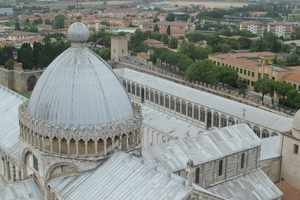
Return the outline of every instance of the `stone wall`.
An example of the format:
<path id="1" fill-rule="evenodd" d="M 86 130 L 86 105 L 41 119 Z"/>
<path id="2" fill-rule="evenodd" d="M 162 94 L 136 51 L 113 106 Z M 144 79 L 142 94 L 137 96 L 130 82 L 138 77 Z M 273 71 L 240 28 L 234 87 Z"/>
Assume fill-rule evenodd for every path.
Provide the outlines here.
<path id="1" fill-rule="evenodd" d="M 300 189 L 300 175 L 299 171 L 300 167 L 300 149 L 299 149 L 297 153 L 295 153 L 295 146 L 298 145 L 298 149 L 300 146 L 300 140 L 291 136 L 285 136 L 283 137 L 282 158 L 282 167 L 281 172 L 282 178 L 288 182 L 290 184 L 298 189 Z"/>
<path id="2" fill-rule="evenodd" d="M 276 183 L 280 181 L 280 177 L 281 161 L 281 157 L 271 158 L 273 159 L 262 160 L 260 163 L 261 169 L 265 172 L 272 181 L 272 182 Z"/>
<path id="3" fill-rule="evenodd" d="M 26 71 L 20 70 L 8 70 L 4 68 L 0 67 L 0 84 L 13 90 L 21 93 L 28 92 L 32 91 L 34 86 L 38 79 L 41 75 L 43 71 L 43 70 Z"/>

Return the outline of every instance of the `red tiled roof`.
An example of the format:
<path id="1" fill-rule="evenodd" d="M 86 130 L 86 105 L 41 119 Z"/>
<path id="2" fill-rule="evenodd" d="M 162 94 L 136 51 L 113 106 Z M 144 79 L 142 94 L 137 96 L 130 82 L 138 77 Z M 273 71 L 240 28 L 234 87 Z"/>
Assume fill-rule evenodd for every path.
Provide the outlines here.
<path id="1" fill-rule="evenodd" d="M 300 190 L 292 186 L 287 182 L 285 181 L 281 181 L 280 183 L 276 184 L 283 193 L 284 194 L 282 200 L 299 200 L 300 198 Z"/>
<path id="2" fill-rule="evenodd" d="M 248 68 L 253 69 L 261 65 L 261 58 L 271 57 L 275 55 L 274 53 L 270 52 L 244 52 L 242 53 L 235 53 L 217 54 L 211 57 L 215 59 L 216 59 L 225 64 L 236 66 L 242 66 Z"/>

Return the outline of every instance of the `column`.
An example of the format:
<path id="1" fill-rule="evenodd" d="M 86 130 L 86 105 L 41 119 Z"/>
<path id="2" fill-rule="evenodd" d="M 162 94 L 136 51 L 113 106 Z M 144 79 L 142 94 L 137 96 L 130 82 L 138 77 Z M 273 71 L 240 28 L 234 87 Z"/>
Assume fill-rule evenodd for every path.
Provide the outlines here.
<path id="1" fill-rule="evenodd" d="M 95 150 L 94 151 L 96 155 L 98 152 L 98 140 L 97 139 L 93 142 L 95 142 L 95 146 L 94 144 Z"/>
<path id="2" fill-rule="evenodd" d="M 106 143 L 107 138 L 105 138 L 103 142 L 104 146 L 104 155 L 108 154 L 107 153 L 107 147 L 106 149 L 107 141 Z"/>

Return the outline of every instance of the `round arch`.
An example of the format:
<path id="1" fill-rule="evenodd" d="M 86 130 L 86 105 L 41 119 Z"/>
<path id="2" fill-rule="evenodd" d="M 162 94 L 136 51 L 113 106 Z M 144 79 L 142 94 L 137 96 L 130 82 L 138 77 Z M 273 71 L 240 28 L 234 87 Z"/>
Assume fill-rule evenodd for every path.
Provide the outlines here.
<path id="1" fill-rule="evenodd" d="M 37 80 L 36 76 L 33 75 L 31 76 L 27 79 L 27 89 L 28 91 L 32 91 L 34 88 L 37 81 Z"/>
<path id="2" fill-rule="evenodd" d="M 49 167 L 46 174 L 46 179 L 47 181 L 60 176 L 65 175 L 77 174 L 79 173 L 79 169 L 78 168 L 75 164 L 66 162 L 61 162 L 63 163 L 57 163 Z"/>

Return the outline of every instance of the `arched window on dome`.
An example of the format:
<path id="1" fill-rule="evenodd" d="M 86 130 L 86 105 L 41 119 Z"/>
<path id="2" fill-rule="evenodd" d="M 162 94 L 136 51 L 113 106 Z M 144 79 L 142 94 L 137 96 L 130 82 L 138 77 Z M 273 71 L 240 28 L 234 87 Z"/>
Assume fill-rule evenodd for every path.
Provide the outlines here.
<path id="1" fill-rule="evenodd" d="M 75 139 L 72 138 L 69 143 L 70 152 L 68 153 L 72 154 L 76 154 L 76 143 Z"/>
<path id="2" fill-rule="evenodd" d="M 44 149 L 48 151 L 52 150 L 49 148 L 51 148 L 50 145 L 50 140 L 48 136 L 47 136 L 45 137 L 44 138 Z"/>
<path id="3" fill-rule="evenodd" d="M 114 146 L 118 148 L 119 148 L 120 144 L 120 138 L 117 134 L 114 138 Z"/>
<path id="4" fill-rule="evenodd" d="M 121 148 L 123 150 L 127 150 L 127 135 L 125 134 L 122 135 Z"/>
<path id="5" fill-rule="evenodd" d="M 85 141 L 81 139 L 78 141 L 78 153 L 81 155 L 85 154 Z"/>
<path id="6" fill-rule="evenodd" d="M 112 140 L 109 136 L 106 140 L 106 150 L 107 152 L 111 151 L 112 147 Z"/>
<path id="7" fill-rule="evenodd" d="M 59 143 L 58 138 L 54 137 L 52 140 L 52 151 L 55 153 L 59 153 Z"/>
<path id="8" fill-rule="evenodd" d="M 87 153 L 90 154 L 94 154 L 95 152 L 95 144 L 94 140 L 90 139 L 87 144 Z"/>
<path id="9" fill-rule="evenodd" d="M 98 139 L 97 144 L 97 153 L 100 154 L 104 154 L 104 143 L 102 139 L 100 139 L 102 138 Z"/>
<path id="10" fill-rule="evenodd" d="M 63 154 L 67 154 L 68 152 L 67 140 L 64 138 L 62 138 L 61 141 L 61 153 Z"/>
<path id="11" fill-rule="evenodd" d="M 130 132 L 128 138 L 128 143 L 129 147 L 133 147 L 134 145 L 134 136 L 132 132 Z"/>
<path id="12" fill-rule="evenodd" d="M 126 85 L 127 87 L 126 80 L 121 81 L 123 82 L 123 86 L 126 90 L 127 89 Z"/>

